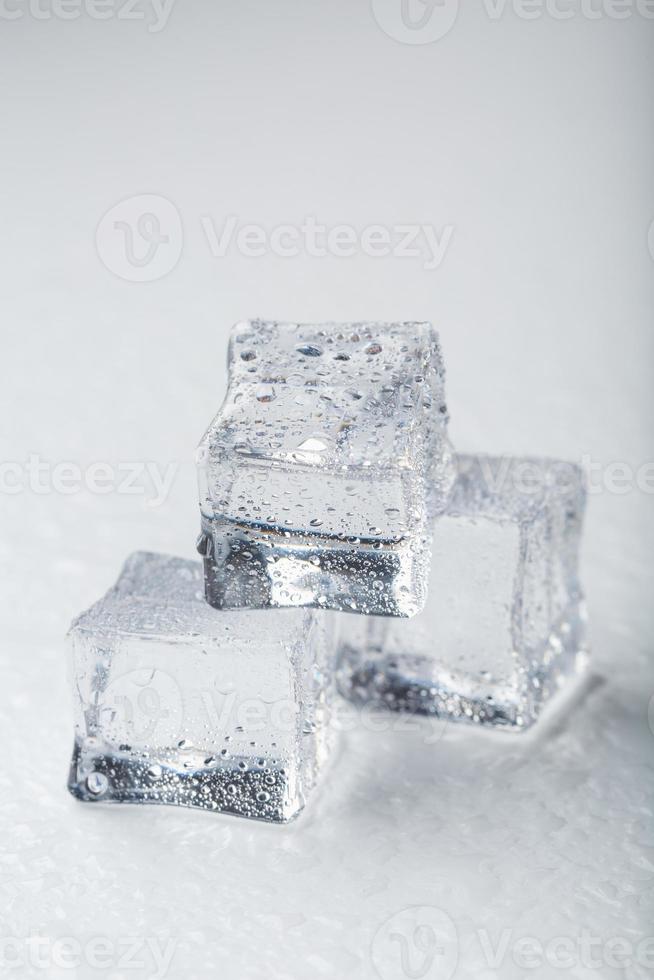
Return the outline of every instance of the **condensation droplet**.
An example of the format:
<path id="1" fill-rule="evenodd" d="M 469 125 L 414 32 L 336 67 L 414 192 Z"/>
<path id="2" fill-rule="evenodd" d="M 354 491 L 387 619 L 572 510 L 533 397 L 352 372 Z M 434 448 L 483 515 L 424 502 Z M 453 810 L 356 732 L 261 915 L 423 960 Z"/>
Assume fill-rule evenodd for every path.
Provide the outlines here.
<path id="1" fill-rule="evenodd" d="M 268 384 L 262 384 L 257 387 L 255 394 L 256 399 L 261 403 L 267 404 L 275 400 L 276 396 L 275 390 L 273 386 Z"/>
<path id="2" fill-rule="evenodd" d="M 107 777 L 101 772 L 94 771 L 89 774 L 86 779 L 86 786 L 89 792 L 94 796 L 101 796 L 107 791 L 109 784 Z"/>

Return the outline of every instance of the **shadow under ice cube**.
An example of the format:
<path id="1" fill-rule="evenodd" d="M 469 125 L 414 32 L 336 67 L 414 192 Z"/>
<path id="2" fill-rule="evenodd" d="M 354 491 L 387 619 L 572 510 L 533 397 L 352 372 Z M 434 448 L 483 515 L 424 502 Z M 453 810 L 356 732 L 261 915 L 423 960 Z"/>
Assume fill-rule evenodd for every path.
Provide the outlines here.
<path id="1" fill-rule="evenodd" d="M 310 610 L 216 612 L 204 602 L 201 563 L 139 551 L 128 559 L 114 588 L 72 624 L 69 639 L 76 713 L 74 750 L 68 788 L 79 799 L 90 802 L 174 804 L 274 821 L 289 821 L 302 807 L 328 751 L 327 720 L 331 690 L 332 648 L 322 617 Z"/>
<path id="2" fill-rule="evenodd" d="M 446 433 L 447 414 L 444 399 L 444 369 L 437 334 L 428 323 L 291 324 L 256 320 L 236 325 L 229 346 L 229 389 L 223 405 L 200 445 L 198 461 L 202 531 L 198 547 L 204 558 L 207 600 L 217 608 L 314 607 L 368 614 L 410 616 L 423 607 L 427 587 L 430 530 L 427 514 L 442 509 L 453 480 L 453 461 Z"/>
<path id="3" fill-rule="evenodd" d="M 426 610 L 408 621 L 374 617 L 347 620 L 338 673 L 340 690 L 356 702 L 519 730 L 535 722 L 542 707 L 586 661 L 585 612 L 578 576 L 578 555 L 586 495 L 581 470 L 573 464 L 550 460 L 459 456 L 458 475 L 447 509 L 433 520 L 432 568 Z"/>

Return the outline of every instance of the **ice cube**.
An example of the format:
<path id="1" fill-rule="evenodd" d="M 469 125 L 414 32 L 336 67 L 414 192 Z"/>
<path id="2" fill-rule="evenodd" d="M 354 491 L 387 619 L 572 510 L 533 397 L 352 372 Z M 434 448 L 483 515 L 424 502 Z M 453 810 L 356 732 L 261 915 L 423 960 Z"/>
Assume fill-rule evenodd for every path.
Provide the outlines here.
<path id="1" fill-rule="evenodd" d="M 441 511 L 453 481 L 454 465 L 446 433 L 447 412 L 444 400 L 444 370 L 437 334 L 428 323 L 360 323 L 308 325 L 255 320 L 236 325 L 229 346 L 230 381 L 226 400 L 203 439 L 198 454 L 202 531 L 198 547 L 204 557 L 207 600 L 217 608 L 306 606 L 369 614 L 410 616 L 424 605 L 429 567 L 429 524 L 426 510 Z"/>
<path id="2" fill-rule="evenodd" d="M 204 602 L 202 563 L 139 551 L 128 559 L 114 588 L 72 624 L 69 636 L 76 713 L 74 750 L 69 779 L 69 791 L 83 801 L 175 804 L 273 821 L 289 821 L 302 807 L 328 751 L 329 733 L 327 723 L 332 683 L 334 645 L 322 616 L 312 610 L 246 611 L 216 611 Z"/>
<path id="3" fill-rule="evenodd" d="M 426 610 L 408 622 L 378 617 L 344 621 L 344 637 L 338 674 L 340 690 L 353 701 L 517 730 L 534 723 L 544 703 L 586 664 L 585 614 L 578 574 L 578 554 L 585 501 L 583 475 L 576 465 L 553 460 L 459 456 L 458 475 L 446 512 L 433 519 L 433 558 Z"/>

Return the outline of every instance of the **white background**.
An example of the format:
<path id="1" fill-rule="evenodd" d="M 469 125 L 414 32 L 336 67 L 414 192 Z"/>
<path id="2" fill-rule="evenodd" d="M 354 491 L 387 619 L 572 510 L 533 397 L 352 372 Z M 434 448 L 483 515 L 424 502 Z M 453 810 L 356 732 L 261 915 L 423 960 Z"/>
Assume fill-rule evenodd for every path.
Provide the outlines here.
<path id="1" fill-rule="evenodd" d="M 647 962 L 615 965 L 609 942 L 619 937 L 634 945 L 654 933 L 653 870 L 652 478 L 617 494 L 612 463 L 627 463 L 634 474 L 652 458 L 652 285 L 654 278 L 652 95 L 654 22 L 633 6 L 561 5 L 550 9 L 470 2 L 440 39 L 424 35 L 457 12 L 451 0 L 435 9 L 424 30 L 401 28 L 400 0 L 318 3 L 177 0 L 163 28 L 146 0 L 128 16 L 117 0 L 104 21 L 84 7 L 69 21 L 50 5 L 7 0 L 0 16 L 2 254 L 0 258 L 2 357 L 1 413 L 2 715 L 0 918 L 18 976 L 127 978 L 156 975 L 152 957 L 141 948 L 138 969 L 124 962 L 126 936 L 173 946 L 168 977 L 295 978 L 405 976 L 393 930 L 415 940 L 403 909 L 427 906 L 414 922 L 451 922 L 455 938 L 429 969 L 414 943 L 413 976 L 471 978 L 645 978 Z M 255 315 L 292 319 L 431 318 L 442 332 L 453 437 L 459 450 L 543 454 L 593 462 L 602 491 L 590 497 L 583 565 L 594 648 L 593 679 L 565 717 L 534 738 L 514 739 L 447 727 L 437 745 L 426 746 L 422 731 L 346 734 L 324 784 L 296 824 L 284 829 L 172 809 L 82 807 L 64 791 L 73 728 L 62 638 L 71 618 L 111 585 L 127 552 L 141 547 L 192 556 L 198 521 L 192 451 L 225 392 L 225 339 L 233 321 Z M 214 257 L 201 222 L 210 220 L 219 235 L 230 214 L 241 224 L 300 226 L 308 215 L 327 226 L 427 224 L 450 235 L 441 265 L 426 270 L 423 256 L 246 256 L 234 246 Z M 158 270 L 168 273 L 149 283 L 125 260 L 124 237 L 101 218 L 119 202 L 141 195 L 164 197 Z M 140 493 L 76 491 L 63 494 L 54 467 L 65 461 L 87 472 L 91 463 L 173 466 L 173 487 L 158 507 L 147 479 Z M 526 969 L 514 961 L 515 943 L 528 936 L 573 938 L 572 966 Z M 93 970 L 84 944 L 78 967 L 61 965 L 57 937 L 105 937 L 116 948 Z M 26 470 L 31 455 L 46 466 L 39 488 Z M 499 964 L 483 953 L 486 930 L 493 948 L 506 937 Z M 581 948 L 585 929 L 595 937 L 594 968 Z M 32 962 L 35 937 L 47 966 Z M 126 204 L 128 222 L 144 207 Z"/>

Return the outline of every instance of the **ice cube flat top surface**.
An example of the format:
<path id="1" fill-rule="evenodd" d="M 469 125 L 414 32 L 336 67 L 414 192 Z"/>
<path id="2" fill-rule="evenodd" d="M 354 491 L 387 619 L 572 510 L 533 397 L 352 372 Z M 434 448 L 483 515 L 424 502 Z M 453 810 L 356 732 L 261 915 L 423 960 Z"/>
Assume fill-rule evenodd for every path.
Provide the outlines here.
<path id="1" fill-rule="evenodd" d="M 220 442 L 239 451 L 306 465 L 388 465 L 413 467 L 412 442 L 423 408 L 444 415 L 442 384 L 443 366 L 436 332 L 428 323 L 363 323 L 314 325 L 253 321 L 234 328 L 229 348 L 230 392 L 221 411 Z M 240 423 L 248 423 L 244 432 Z"/>
<path id="2" fill-rule="evenodd" d="M 218 612 L 205 602 L 202 566 L 200 562 L 150 552 L 136 552 L 127 560 L 115 585 L 97 602 L 72 623 L 71 632 L 127 633 L 148 636 L 163 636 L 173 639 L 204 637 L 224 646 L 252 647 L 295 644 L 305 636 L 312 622 L 311 610 L 256 611 L 227 610 Z"/>
<path id="3" fill-rule="evenodd" d="M 446 423 L 443 362 L 436 332 L 428 323 L 363 323 L 310 325 L 255 321 L 236 325 L 229 346 L 230 385 L 224 404 L 202 442 L 200 466 L 205 471 L 203 513 L 230 514 L 238 519 L 295 527 L 336 528 L 339 516 L 343 530 L 359 534 L 401 534 L 407 531 L 407 502 L 398 485 L 398 472 L 422 478 L 434 459 L 426 460 L 427 447 L 433 458 L 442 452 Z M 267 480 L 267 492 L 252 492 L 258 465 L 260 478 Z M 366 510 L 360 521 L 354 513 L 349 522 L 342 519 L 346 511 Z M 328 479 L 328 488 L 312 485 L 312 480 Z M 289 473 L 296 472 L 296 482 L 289 484 Z"/>
<path id="4" fill-rule="evenodd" d="M 457 477 L 448 504 L 447 514 L 482 515 L 496 520 L 522 522 L 532 520 L 539 514 L 553 507 L 561 508 L 570 505 L 582 510 L 585 502 L 585 482 L 580 466 L 567 461 L 535 457 L 519 457 L 458 454 L 457 459 Z"/>

